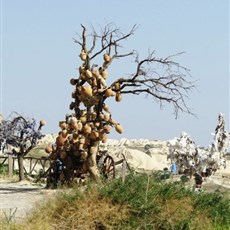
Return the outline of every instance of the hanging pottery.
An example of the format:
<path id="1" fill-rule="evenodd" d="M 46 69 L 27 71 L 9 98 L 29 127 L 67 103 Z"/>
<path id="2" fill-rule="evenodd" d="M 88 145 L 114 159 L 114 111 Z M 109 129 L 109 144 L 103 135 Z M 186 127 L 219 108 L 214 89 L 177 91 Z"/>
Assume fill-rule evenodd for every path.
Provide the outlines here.
<path id="1" fill-rule="evenodd" d="M 84 66 L 80 66 L 79 69 L 79 74 L 81 74 L 85 71 L 85 67 Z"/>
<path id="2" fill-rule="evenodd" d="M 91 84 L 93 88 L 97 89 L 97 79 L 95 78 L 90 79 L 92 80 L 92 83 Z"/>
<path id="3" fill-rule="evenodd" d="M 101 123 L 102 122 L 98 121 L 94 123 L 94 127 L 99 128 L 101 124 Z"/>
<path id="4" fill-rule="evenodd" d="M 83 50 L 82 50 L 79 56 L 83 62 L 84 61 L 85 61 L 87 57 L 87 55 L 85 51 Z"/>
<path id="5" fill-rule="evenodd" d="M 91 126 L 86 123 L 83 127 L 82 130 L 83 133 L 86 134 L 90 134 L 92 130 L 92 128 L 90 127 Z"/>
<path id="6" fill-rule="evenodd" d="M 85 124 L 87 120 L 86 115 L 82 115 L 80 118 L 81 123 L 84 124 Z"/>
<path id="7" fill-rule="evenodd" d="M 88 69 L 85 71 L 86 77 L 91 78 L 92 78 L 92 72 Z"/>
<path id="8" fill-rule="evenodd" d="M 81 144 L 84 144 L 85 142 L 85 137 L 83 135 L 79 140 L 80 145 Z"/>
<path id="9" fill-rule="evenodd" d="M 107 63 L 111 61 L 111 58 L 108 53 L 105 53 L 103 56 L 105 62 L 107 62 Z"/>
<path id="10" fill-rule="evenodd" d="M 111 131 L 111 126 L 107 125 L 104 126 L 104 130 L 107 134 L 108 133 Z"/>
<path id="11" fill-rule="evenodd" d="M 123 131 L 123 127 L 118 123 L 116 124 L 115 125 L 115 129 L 120 135 Z"/>
<path id="12" fill-rule="evenodd" d="M 93 95 L 92 92 L 92 87 L 90 86 L 82 86 L 81 89 L 81 95 L 83 98 L 86 97 L 91 97 Z"/>
<path id="13" fill-rule="evenodd" d="M 101 76 L 104 77 L 102 78 L 106 80 L 108 76 L 108 73 L 106 69 L 102 69 L 101 74 Z"/>
<path id="14" fill-rule="evenodd" d="M 98 70 L 94 69 L 93 71 L 92 69 L 92 74 L 97 80 L 100 76 L 100 74 Z"/>
<path id="15" fill-rule="evenodd" d="M 98 131 L 94 130 L 93 129 L 89 136 L 90 138 L 94 140 L 98 138 L 99 136 L 99 135 Z"/>
<path id="16" fill-rule="evenodd" d="M 105 96 L 108 97 L 115 96 L 116 93 L 109 87 L 110 88 L 107 88 L 105 92 Z"/>
<path id="17" fill-rule="evenodd" d="M 103 110 L 107 112 L 109 112 L 109 106 L 108 105 L 104 103 L 103 106 Z"/>
<path id="18" fill-rule="evenodd" d="M 47 146 L 45 149 L 45 152 L 50 154 L 53 150 L 51 146 Z"/>
<path id="19" fill-rule="evenodd" d="M 108 122 L 110 120 L 111 116 L 111 114 L 105 114 L 104 116 L 104 120 Z"/>
<path id="20" fill-rule="evenodd" d="M 46 121 L 44 120 L 40 120 L 40 126 L 44 126 L 46 123 Z"/>
<path id="21" fill-rule="evenodd" d="M 63 129 L 67 129 L 68 126 L 66 122 L 65 121 L 61 121 L 59 122 L 59 126 L 63 131 Z"/>
<path id="22" fill-rule="evenodd" d="M 106 81 L 103 77 L 99 77 L 99 83 L 101 84 L 102 88 L 106 87 Z"/>
<path id="23" fill-rule="evenodd" d="M 115 99 L 118 103 L 119 102 L 122 100 L 122 94 L 118 91 L 116 94 Z"/>
<path id="24" fill-rule="evenodd" d="M 72 85 L 76 85 L 78 80 L 73 78 L 70 80 L 70 84 Z"/>
<path id="25" fill-rule="evenodd" d="M 114 85 L 114 89 L 117 91 L 120 90 L 120 83 L 118 82 L 117 81 Z"/>

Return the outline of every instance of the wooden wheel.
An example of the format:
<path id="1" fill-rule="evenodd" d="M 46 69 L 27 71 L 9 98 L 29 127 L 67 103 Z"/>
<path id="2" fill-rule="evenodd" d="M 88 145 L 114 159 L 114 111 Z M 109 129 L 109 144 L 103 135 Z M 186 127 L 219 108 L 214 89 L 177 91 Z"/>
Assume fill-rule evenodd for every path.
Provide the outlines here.
<path id="1" fill-rule="evenodd" d="M 102 173 L 105 179 L 108 180 L 115 178 L 115 163 L 112 157 L 110 156 L 106 156 L 103 163 L 102 169 Z"/>

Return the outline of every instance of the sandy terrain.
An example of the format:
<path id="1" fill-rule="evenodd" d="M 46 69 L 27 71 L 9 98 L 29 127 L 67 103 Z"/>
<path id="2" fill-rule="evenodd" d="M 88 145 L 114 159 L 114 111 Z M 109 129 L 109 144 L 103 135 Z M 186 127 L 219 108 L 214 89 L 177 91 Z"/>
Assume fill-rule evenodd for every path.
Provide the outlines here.
<path id="1" fill-rule="evenodd" d="M 15 221 L 20 220 L 30 213 L 31 209 L 36 206 L 36 204 L 44 201 L 48 196 L 52 195 L 55 191 L 56 190 L 47 190 L 40 186 L 31 184 L 30 182 L 26 181 L 12 183 L 5 180 L 1 180 L 3 181 L 0 181 L 0 215 L 8 219 L 12 217 L 14 217 L 11 219 L 17 220 Z"/>

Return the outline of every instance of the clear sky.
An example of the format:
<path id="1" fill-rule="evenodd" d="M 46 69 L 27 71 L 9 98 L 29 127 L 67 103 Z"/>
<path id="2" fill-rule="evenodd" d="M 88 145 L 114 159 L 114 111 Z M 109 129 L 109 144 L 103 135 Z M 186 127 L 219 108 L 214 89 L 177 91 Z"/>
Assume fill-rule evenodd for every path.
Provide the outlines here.
<path id="1" fill-rule="evenodd" d="M 144 97 L 128 96 L 119 104 L 108 100 L 114 119 L 120 122 L 124 128 L 124 134 L 117 134 L 114 130 L 110 133 L 109 138 L 127 138 L 132 139 L 147 138 L 151 140 L 166 140 L 180 135 L 182 131 L 189 133 L 192 139 L 198 144 L 206 147 L 211 144 L 213 137 L 211 133 L 215 130 L 219 111 L 224 114 L 228 131 L 229 129 L 229 16 L 229 5 L 228 0 L 185 0 L 173 0 L 111 1 L 41 0 L 37 1 L 25 0 L 1 0 L 1 112 L 6 118 L 13 110 L 27 117 L 33 117 L 37 120 L 45 119 L 47 123 L 43 133 L 55 133 L 59 131 L 58 122 L 64 119 L 66 114 L 70 114 L 69 106 L 73 89 L 69 82 L 72 77 L 78 77 L 77 69 L 81 63 L 79 57 L 80 47 L 73 42 L 73 37 L 77 38 L 77 33 L 81 33 L 81 23 L 90 29 L 92 24 L 96 29 L 112 21 L 125 32 L 129 31 L 135 23 L 139 26 L 134 36 L 123 44 L 129 50 L 137 49 L 142 57 L 146 56 L 149 48 L 155 51 L 157 57 L 166 57 L 172 54 L 184 51 L 183 55 L 176 60 L 191 70 L 192 79 L 196 80 L 197 89 L 191 92 L 187 105 L 192 108 L 197 118 L 187 114 L 180 114 L 176 121 L 171 105 L 160 109 L 159 105 Z M 122 75 L 129 74 L 133 64 L 129 60 L 120 62 L 118 67 L 109 69 L 111 82 Z"/>

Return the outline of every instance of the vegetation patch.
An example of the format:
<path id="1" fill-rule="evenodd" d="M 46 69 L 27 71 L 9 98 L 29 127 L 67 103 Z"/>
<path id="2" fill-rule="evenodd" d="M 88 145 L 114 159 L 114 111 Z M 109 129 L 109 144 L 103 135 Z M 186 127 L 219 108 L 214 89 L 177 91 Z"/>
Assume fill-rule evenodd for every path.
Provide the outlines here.
<path id="1" fill-rule="evenodd" d="M 166 182 L 166 180 L 159 181 L 158 176 L 154 174 L 150 175 L 144 174 L 129 174 L 124 183 L 119 178 L 105 184 L 89 184 L 84 187 L 76 187 L 69 189 L 64 189 L 38 207 L 34 211 L 30 216 L 21 223 L 9 223 L 2 221 L 1 229 L 26 229 L 30 230 L 43 229 L 116 229 L 152 229 L 161 230 L 165 229 L 169 230 L 180 229 L 196 230 L 203 229 L 211 230 L 215 229 L 228 230 L 230 225 L 230 200 L 226 198 L 225 193 L 216 192 L 212 193 L 204 192 L 197 193 L 184 187 L 184 183 L 180 182 Z"/>

